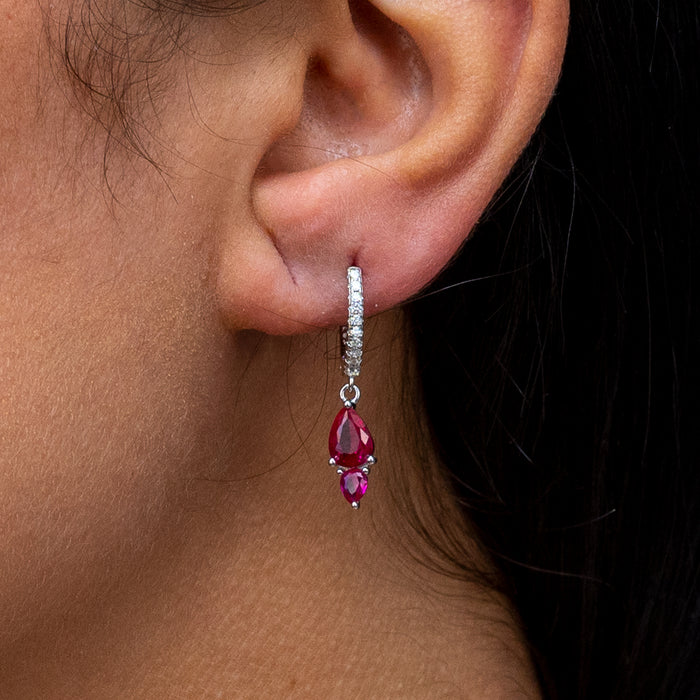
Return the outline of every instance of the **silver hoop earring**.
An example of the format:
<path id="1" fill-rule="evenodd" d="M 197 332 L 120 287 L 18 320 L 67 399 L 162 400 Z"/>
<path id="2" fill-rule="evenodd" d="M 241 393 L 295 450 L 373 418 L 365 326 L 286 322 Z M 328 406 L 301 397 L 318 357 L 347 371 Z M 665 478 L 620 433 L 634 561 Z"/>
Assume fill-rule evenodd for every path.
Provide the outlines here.
<path id="1" fill-rule="evenodd" d="M 347 381 L 339 393 L 343 406 L 333 421 L 329 437 L 330 465 L 335 468 L 340 477 L 341 492 L 354 509 L 358 509 L 362 498 L 367 490 L 370 467 L 376 463 L 374 455 L 374 441 L 365 423 L 355 409 L 360 397 L 360 390 L 355 381 L 359 375 L 362 361 L 364 324 L 364 304 L 361 268 L 353 266 L 347 269 L 348 293 L 348 324 L 341 329 L 341 337 L 344 372 L 347 377 Z"/>

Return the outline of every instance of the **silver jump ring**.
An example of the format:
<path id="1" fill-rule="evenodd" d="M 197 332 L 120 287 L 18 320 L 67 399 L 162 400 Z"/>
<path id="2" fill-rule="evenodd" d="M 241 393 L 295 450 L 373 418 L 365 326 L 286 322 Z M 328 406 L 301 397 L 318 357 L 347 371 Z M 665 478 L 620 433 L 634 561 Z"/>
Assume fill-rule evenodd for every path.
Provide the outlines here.
<path id="1" fill-rule="evenodd" d="M 345 404 L 349 404 L 356 405 L 360 398 L 360 390 L 358 386 L 351 383 L 346 383 L 341 389 L 339 393 L 341 401 Z M 348 399 L 347 393 L 351 390 L 353 390 L 353 397 Z"/>
<path id="2" fill-rule="evenodd" d="M 348 267 L 347 273 L 348 289 L 348 323 L 343 329 L 343 358 L 345 366 L 344 372 L 350 379 L 359 376 L 361 368 L 363 345 L 364 304 L 362 278 L 362 272 L 360 267 Z"/>

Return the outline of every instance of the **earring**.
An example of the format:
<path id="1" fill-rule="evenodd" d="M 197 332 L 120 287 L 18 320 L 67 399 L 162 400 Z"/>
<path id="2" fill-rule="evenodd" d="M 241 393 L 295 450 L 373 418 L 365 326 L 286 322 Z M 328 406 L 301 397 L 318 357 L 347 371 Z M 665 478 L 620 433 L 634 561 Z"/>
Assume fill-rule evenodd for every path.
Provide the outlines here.
<path id="1" fill-rule="evenodd" d="M 347 383 L 340 389 L 340 396 L 343 406 L 333 421 L 329 437 L 330 465 L 334 467 L 340 476 L 340 487 L 344 496 L 354 509 L 358 509 L 362 498 L 366 491 L 371 466 L 377 462 L 374 456 L 374 441 L 366 425 L 355 409 L 360 397 L 360 390 L 355 381 L 360 373 L 363 344 L 364 305 L 361 268 L 352 266 L 347 269 L 348 291 L 348 323 L 341 330 L 341 338 L 344 372 L 348 379 Z"/>

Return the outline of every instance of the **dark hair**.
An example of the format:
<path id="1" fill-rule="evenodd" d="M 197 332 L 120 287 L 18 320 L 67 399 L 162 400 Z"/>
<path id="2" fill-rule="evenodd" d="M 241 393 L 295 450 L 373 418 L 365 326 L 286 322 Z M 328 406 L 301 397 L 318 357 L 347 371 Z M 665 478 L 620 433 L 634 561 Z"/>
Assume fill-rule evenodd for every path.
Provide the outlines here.
<path id="1" fill-rule="evenodd" d="M 700 305 L 692 275 L 698 273 L 700 129 L 695 112 L 698 106 L 699 10 L 697 3 L 595 2 L 573 2 L 569 45 L 559 89 L 541 127 L 504 188 L 459 256 L 429 291 L 449 288 L 409 304 L 425 400 L 436 446 L 446 464 L 462 504 L 504 575 L 550 695 L 563 698 L 700 698 L 700 465 L 694 441 L 700 434 Z"/>

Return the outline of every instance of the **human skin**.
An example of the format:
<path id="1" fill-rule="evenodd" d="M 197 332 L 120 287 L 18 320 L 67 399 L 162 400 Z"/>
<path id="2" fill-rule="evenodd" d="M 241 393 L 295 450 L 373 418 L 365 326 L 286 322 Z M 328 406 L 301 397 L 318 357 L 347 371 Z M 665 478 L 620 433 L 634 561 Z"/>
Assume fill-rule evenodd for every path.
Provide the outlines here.
<path id="1" fill-rule="evenodd" d="M 308 57 L 337 43 L 350 56 L 357 43 L 340 3 L 266 3 L 233 19 L 195 20 L 187 45 L 159 68 L 166 78 L 143 109 L 149 152 L 160 168 L 108 141 L 50 47 L 73 3 L 63 0 L 42 8 L 24 0 L 1 0 L 0 237 L 0 689 L 2 698 L 411 697 L 536 697 L 538 692 L 516 617 L 506 600 L 477 583 L 465 583 L 413 560 L 430 557 L 393 502 L 391 489 L 409 488 L 417 512 L 429 511 L 421 493 L 435 457 L 421 458 L 406 434 L 420 436 L 420 418 L 403 401 L 412 391 L 411 364 L 400 330 L 400 312 L 387 311 L 370 322 L 359 409 L 376 437 L 379 461 L 359 514 L 345 504 L 327 462 L 327 431 L 339 405 L 337 329 L 343 310 L 343 275 L 335 274 L 321 293 L 304 285 L 319 261 L 335 255 L 341 273 L 349 259 L 340 237 L 318 242 L 310 225 L 301 244 L 280 238 L 286 263 L 302 280 L 288 306 L 280 306 L 268 239 L 259 237 L 260 221 L 295 220 L 284 174 L 293 167 L 308 173 L 334 158 L 289 155 L 289 143 L 275 150 L 300 118 Z M 396 102 L 401 89 L 359 86 L 374 93 L 355 131 L 371 153 L 395 149 L 434 113 L 418 90 L 415 120 L 374 136 L 376 124 L 392 125 L 403 112 Z M 385 311 L 427 282 L 462 242 L 435 240 L 435 253 L 409 289 L 404 278 L 380 281 L 381 255 L 374 263 L 371 240 L 365 243 L 369 311 Z M 563 45 L 561 37 L 543 69 L 551 82 L 499 156 L 490 153 L 472 215 L 485 205 L 530 133 L 554 83 Z M 449 502 L 449 494 L 436 489 L 476 568 L 489 572 L 493 567 Z M 374 74 L 390 85 L 393 67 L 379 60 Z M 350 71 L 346 65 L 330 83 L 341 83 Z M 310 186 L 300 179 L 289 190 Z"/>

